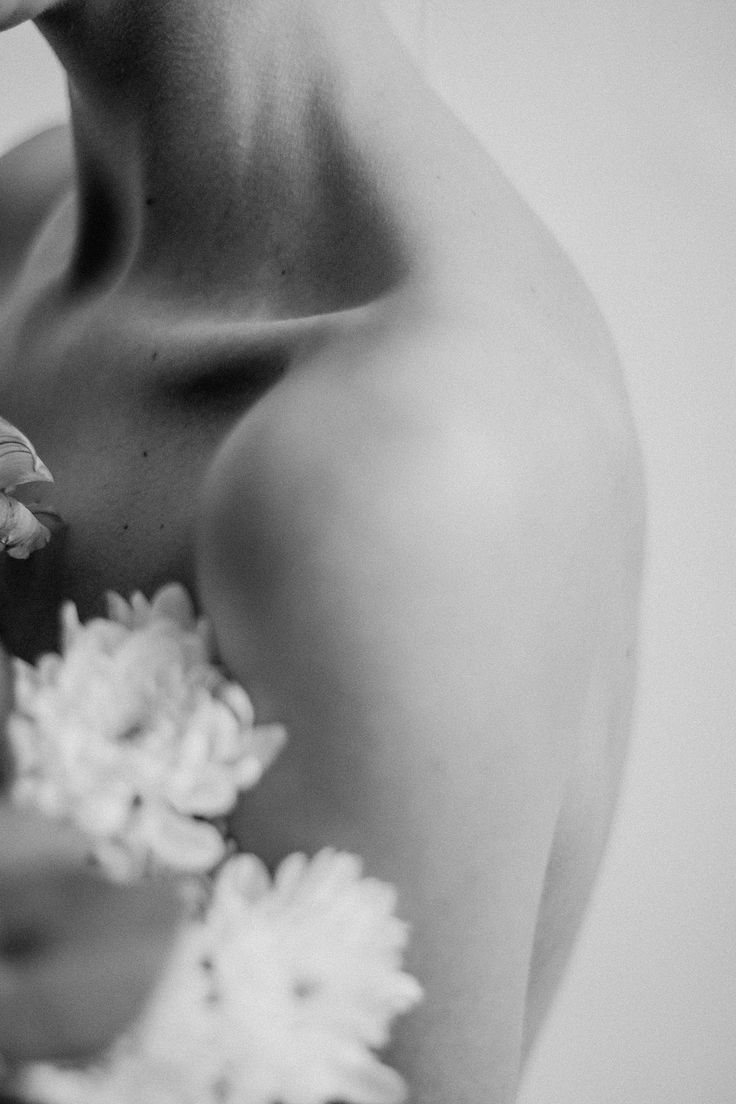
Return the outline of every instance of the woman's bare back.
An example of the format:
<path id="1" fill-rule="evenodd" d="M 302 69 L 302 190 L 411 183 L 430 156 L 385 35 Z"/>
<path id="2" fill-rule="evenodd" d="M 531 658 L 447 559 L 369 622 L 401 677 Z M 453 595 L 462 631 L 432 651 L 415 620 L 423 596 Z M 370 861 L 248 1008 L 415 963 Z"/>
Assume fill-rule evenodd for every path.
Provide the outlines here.
<path id="1" fill-rule="evenodd" d="M 0 634 L 11 650 L 28 655 L 53 644 L 57 602 L 69 596 L 91 613 L 105 589 L 149 589 L 172 577 L 196 587 L 214 621 L 223 658 L 252 690 L 259 712 L 287 719 L 292 735 L 289 752 L 238 817 L 240 838 L 272 861 L 284 850 L 330 842 L 364 852 L 371 869 L 396 881 L 415 932 L 414 967 L 428 988 L 426 1006 L 402 1029 L 397 1056 L 422 1104 L 454 1098 L 500 1103 L 512 1100 L 521 1053 L 529 1047 L 564 965 L 605 842 L 624 751 L 633 678 L 641 534 L 641 493 L 637 451 L 614 355 L 597 313 L 569 264 L 496 169 L 415 75 L 367 4 L 296 3 L 288 36 L 266 2 L 244 7 L 242 28 L 226 4 L 229 36 L 241 29 L 248 76 L 234 53 L 218 58 L 217 81 L 206 42 L 192 52 L 189 93 L 181 60 L 199 25 L 196 3 L 180 8 L 172 46 L 164 3 L 148 2 L 147 66 L 129 58 L 129 87 L 110 87 L 84 58 L 124 58 L 131 45 L 82 21 L 72 43 L 60 8 L 41 24 L 71 71 L 76 114 L 78 179 L 61 131 L 10 155 L 0 169 L 0 241 L 8 242 L 0 303 L 0 411 L 30 435 L 57 479 L 52 494 L 69 527 L 29 563 L 2 563 Z"/>

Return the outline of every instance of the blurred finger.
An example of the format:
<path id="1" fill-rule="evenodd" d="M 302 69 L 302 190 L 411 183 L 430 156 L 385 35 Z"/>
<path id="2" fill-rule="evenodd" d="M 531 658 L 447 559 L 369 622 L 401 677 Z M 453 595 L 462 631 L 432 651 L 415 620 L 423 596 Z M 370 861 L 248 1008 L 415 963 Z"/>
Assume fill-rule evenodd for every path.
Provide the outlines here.
<path id="1" fill-rule="evenodd" d="M 109 883 L 91 869 L 80 864 L 73 841 L 52 840 L 56 825 L 36 819 L 28 825 L 30 840 L 18 841 L 18 822 L 11 827 L 9 848 L 0 843 L 0 1052 L 10 1064 L 45 1058 L 73 1058 L 90 1055 L 107 1045 L 138 1014 L 162 968 L 176 928 L 179 905 L 173 884 L 149 882 L 126 886 Z M 8 811 L 3 809 L 0 819 L 7 828 Z M 21 855 L 31 853 L 26 863 L 18 861 Z"/>

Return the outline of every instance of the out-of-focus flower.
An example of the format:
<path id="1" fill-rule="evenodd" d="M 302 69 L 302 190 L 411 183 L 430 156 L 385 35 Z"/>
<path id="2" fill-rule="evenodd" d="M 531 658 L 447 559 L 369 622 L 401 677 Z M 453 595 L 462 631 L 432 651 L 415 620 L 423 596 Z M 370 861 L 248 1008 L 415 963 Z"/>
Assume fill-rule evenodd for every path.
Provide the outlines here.
<path id="1" fill-rule="evenodd" d="M 24 560 L 34 551 L 44 547 L 50 539 L 52 533 L 34 514 L 31 510 L 13 497 L 12 492 L 21 484 L 36 482 L 54 482 L 51 473 L 38 455 L 29 439 L 8 421 L 0 417 L 0 547 L 4 547 L 10 557 Z"/>
<path id="2" fill-rule="evenodd" d="M 150 865 L 194 873 L 211 869 L 226 855 L 226 840 L 212 821 L 231 812 L 239 792 L 253 786 L 281 748 L 286 734 L 280 725 L 255 725 L 252 705 L 243 688 L 225 678 L 213 664 L 209 626 L 204 619 L 197 620 L 185 589 L 173 584 L 161 589 L 150 603 L 138 593 L 128 603 L 116 595 L 109 595 L 109 619 L 95 619 L 81 625 L 74 604 L 68 603 L 62 611 L 62 655 L 47 654 L 34 666 L 15 659 L 15 707 L 7 726 L 16 762 L 15 801 L 36 807 L 46 815 L 73 821 L 97 841 L 97 855 L 111 875 L 126 878 L 142 874 Z"/>
<path id="3" fill-rule="evenodd" d="M 327 849 L 310 861 L 298 853 L 283 861 L 273 880 L 258 858 L 243 855 L 230 858 L 217 873 L 208 914 L 184 930 L 153 1004 L 136 1028 L 117 1044 L 104 1061 L 84 1071 L 35 1066 L 27 1074 L 26 1092 L 51 1104 L 324 1104 L 341 1099 L 357 1104 L 396 1104 L 405 1097 L 403 1079 L 379 1060 L 373 1049 L 386 1044 L 392 1018 L 414 1006 L 422 994 L 416 981 L 400 968 L 408 929 L 394 914 L 395 895 L 391 886 L 362 876 L 359 859 Z"/>
<path id="4" fill-rule="evenodd" d="M 138 593 L 129 602 L 110 594 L 109 617 L 81 624 L 74 605 L 63 607 L 61 654 L 46 655 L 34 666 L 14 660 L 16 701 L 8 726 L 15 757 L 14 800 L 82 827 L 96 843 L 97 854 L 109 875 L 132 880 L 164 865 L 186 874 L 178 881 L 187 915 L 160 981 L 140 1019 L 87 1067 L 42 1063 L 26 1065 L 13 1084 L 23 1098 L 51 1104 L 328 1104 L 339 1099 L 357 1104 L 399 1104 L 406 1094 L 403 1079 L 380 1060 L 377 1051 L 388 1042 L 391 1022 L 421 999 L 420 986 L 401 968 L 408 927 L 396 917 L 394 888 L 363 875 L 359 858 L 327 849 L 311 860 L 298 853 L 286 858 L 273 877 L 254 855 L 231 855 L 215 821 L 230 812 L 239 792 L 255 784 L 282 744 L 285 734 L 279 725 L 256 725 L 248 695 L 216 669 L 207 621 L 196 619 L 186 591 L 174 584 L 160 590 L 150 603 Z"/>

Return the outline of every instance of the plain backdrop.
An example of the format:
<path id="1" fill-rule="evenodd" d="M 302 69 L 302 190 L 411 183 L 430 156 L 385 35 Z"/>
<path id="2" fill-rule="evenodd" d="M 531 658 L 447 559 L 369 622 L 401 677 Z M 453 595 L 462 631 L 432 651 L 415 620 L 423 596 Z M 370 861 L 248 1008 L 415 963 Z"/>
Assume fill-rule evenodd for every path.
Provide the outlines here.
<path id="1" fill-rule="evenodd" d="M 733 1104 L 736 1099 L 736 449 L 736 6 L 729 0 L 384 0 L 424 72 L 497 159 L 576 261 L 605 311 L 622 356 L 643 444 L 649 487 L 649 550 L 643 615 L 640 691 L 627 779 L 608 856 L 568 977 L 526 1080 L 521 1104 Z M 0 35 L 0 147 L 65 113 L 61 75 L 32 27 Z"/>

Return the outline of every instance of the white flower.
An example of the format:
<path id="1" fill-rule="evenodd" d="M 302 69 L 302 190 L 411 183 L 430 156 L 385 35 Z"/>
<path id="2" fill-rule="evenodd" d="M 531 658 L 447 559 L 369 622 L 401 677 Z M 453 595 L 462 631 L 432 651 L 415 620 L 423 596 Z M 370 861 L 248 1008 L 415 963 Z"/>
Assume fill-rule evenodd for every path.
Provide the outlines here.
<path id="1" fill-rule="evenodd" d="M 50 1104 L 326 1104 L 337 1100 L 360 1104 L 395 1104 L 405 1096 L 404 1081 L 372 1052 L 387 1042 L 391 1019 L 415 1005 L 422 993 L 416 981 L 400 969 L 408 929 L 393 913 L 395 897 L 392 887 L 361 875 L 360 861 L 353 856 L 324 850 L 311 860 L 294 854 L 282 863 L 273 881 L 258 858 L 244 855 L 228 859 L 217 875 L 210 909 L 205 919 L 185 929 L 163 983 L 142 1022 L 109 1054 L 107 1061 L 82 1072 L 41 1066 L 31 1068 L 25 1090 Z"/>
<path id="2" fill-rule="evenodd" d="M 387 1044 L 392 1020 L 420 1000 L 420 987 L 401 967 L 408 929 L 394 914 L 394 889 L 362 874 L 358 858 L 326 849 L 310 861 L 298 853 L 282 862 L 273 879 L 255 855 L 226 856 L 226 841 L 211 821 L 230 812 L 239 791 L 255 784 L 284 741 L 280 725 L 256 726 L 248 695 L 213 666 L 209 626 L 195 618 L 189 598 L 180 586 L 161 589 L 150 603 L 138 593 L 128 602 L 109 596 L 109 617 L 81 625 L 74 605 L 63 608 L 62 654 L 44 656 L 35 667 L 15 660 L 15 704 L 8 728 L 17 761 L 13 797 L 52 816 L 76 822 L 96 840 L 97 854 L 110 875 L 131 879 L 163 865 L 190 874 L 210 871 L 212 876 L 180 879 L 188 916 L 159 985 L 142 1017 L 104 1056 L 85 1068 L 36 1063 L 26 1068 L 16 1086 L 26 1098 L 50 1104 L 332 1104 L 399 1104 L 406 1092 L 401 1076 L 381 1062 L 375 1051 Z"/>
<path id="3" fill-rule="evenodd" d="M 141 873 L 150 864 L 192 872 L 210 870 L 226 853 L 225 839 L 209 820 L 231 812 L 239 792 L 254 785 L 283 744 L 284 732 L 279 725 L 255 725 L 252 706 L 244 689 L 226 679 L 212 663 L 210 633 L 206 620 L 197 621 L 184 588 L 173 584 L 161 589 L 150 603 L 138 593 L 128 603 L 115 594 L 108 597 L 110 619 L 96 619 L 81 625 L 74 604 L 65 605 L 62 615 L 62 655 L 45 655 L 35 667 L 15 659 L 15 708 L 7 725 L 18 768 L 13 797 L 20 803 L 37 806 L 45 815 L 71 819 L 98 841 L 98 855 L 111 874 L 126 877 Z"/>
<path id="4" fill-rule="evenodd" d="M 44 547 L 50 539 L 51 533 L 26 506 L 12 497 L 12 493 L 20 484 L 42 482 L 54 482 L 51 473 L 38 455 L 29 439 L 8 421 L 0 417 L 0 544 L 11 558 L 26 559 L 34 551 Z"/>

